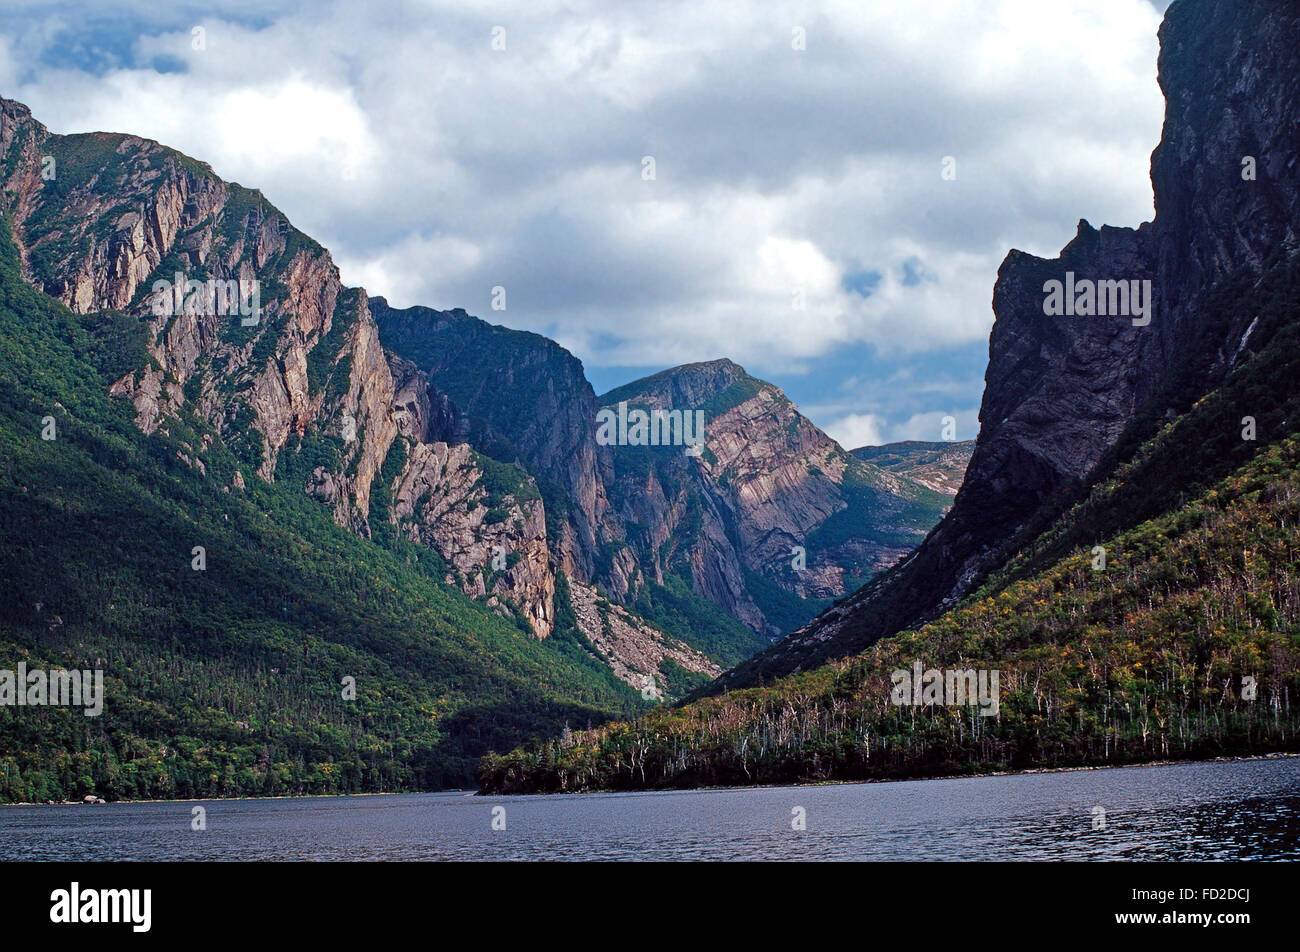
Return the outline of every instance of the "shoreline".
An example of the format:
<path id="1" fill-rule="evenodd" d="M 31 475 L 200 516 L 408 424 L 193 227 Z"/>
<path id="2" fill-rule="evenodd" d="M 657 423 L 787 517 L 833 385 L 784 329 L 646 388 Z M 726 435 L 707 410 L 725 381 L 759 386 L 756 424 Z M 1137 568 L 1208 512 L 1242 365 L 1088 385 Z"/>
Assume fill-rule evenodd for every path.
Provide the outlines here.
<path id="1" fill-rule="evenodd" d="M 580 796 L 637 793 L 643 794 L 815 787 L 859 784 L 924 782 L 934 780 L 979 779 L 984 778 L 1175 766 L 1201 764 L 1300 759 L 1300 752 L 1275 752 L 1263 754 L 1192 759 L 1162 760 L 1122 764 L 1032 768 L 964 774 L 948 774 L 918 777 L 813 781 L 792 783 L 674 787 L 647 789 L 599 789 L 576 792 L 520 793 L 485 793 L 479 790 L 452 789 L 349 793 L 161 799 L 128 799 L 91 803 L 80 801 L 65 801 L 53 803 L 16 802 L 0 804 L 0 809 L 12 807 L 87 807 L 117 805 L 208 803 L 405 796 L 455 793 L 465 797 Z"/>
<path id="2" fill-rule="evenodd" d="M 8 807 L 65 807 L 69 806 L 86 807 L 118 805 L 208 803 L 320 799 L 330 799 L 459 793 L 465 796 L 474 796 L 478 791 L 468 791 L 458 788 L 442 790 L 426 790 L 315 794 L 293 794 L 262 796 L 247 796 L 188 798 L 127 799 L 89 803 L 81 800 L 52 802 L 22 802 L 0 803 L 0 809 Z"/>
<path id="3" fill-rule="evenodd" d="M 704 785 L 681 787 L 621 789 L 605 788 L 572 792 L 558 791 L 543 793 L 485 793 L 477 790 L 473 795 L 487 797 L 550 796 L 581 796 L 591 794 L 656 793 L 793 788 L 863 784 L 924 782 L 938 780 L 955 780 L 1065 773 L 1203 764 L 1300 759 L 1300 751 L 1282 751 L 1261 754 L 1146 761 L 1122 764 L 1027 768 L 1020 770 L 987 771 L 974 773 L 942 774 L 908 777 L 872 778 L 736 785 Z"/>

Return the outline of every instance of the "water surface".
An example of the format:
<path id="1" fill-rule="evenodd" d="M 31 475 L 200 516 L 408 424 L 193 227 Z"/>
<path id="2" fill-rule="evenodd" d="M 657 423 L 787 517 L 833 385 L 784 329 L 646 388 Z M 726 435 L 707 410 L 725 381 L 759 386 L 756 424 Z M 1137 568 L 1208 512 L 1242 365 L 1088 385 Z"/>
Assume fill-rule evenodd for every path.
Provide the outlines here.
<path id="1" fill-rule="evenodd" d="M 587 860 L 1067 860 L 1300 859 L 1300 758 L 1287 758 L 904 782 L 642 793 L 503 797 L 479 797 L 457 793 L 60 806 L 0 806 L 0 859 L 79 860 Z M 195 805 L 205 808 L 207 830 L 190 829 Z M 802 809 L 806 829 L 793 829 Z"/>

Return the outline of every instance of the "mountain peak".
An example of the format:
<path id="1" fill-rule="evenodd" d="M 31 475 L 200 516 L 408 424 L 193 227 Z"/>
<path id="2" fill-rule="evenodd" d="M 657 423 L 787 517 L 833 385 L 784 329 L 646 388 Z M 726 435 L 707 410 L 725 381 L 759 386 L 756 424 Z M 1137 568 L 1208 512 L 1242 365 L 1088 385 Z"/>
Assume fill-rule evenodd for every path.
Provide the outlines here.
<path id="1" fill-rule="evenodd" d="M 707 361 L 694 362 L 682 365 L 672 369 L 677 371 L 696 369 L 709 372 L 716 372 L 746 375 L 745 369 L 740 365 L 725 357 Z"/>
<path id="2" fill-rule="evenodd" d="M 679 365 L 631 382 L 610 391 L 598 398 L 601 405 L 613 405 L 623 401 L 640 403 L 659 408 L 694 409 L 707 409 L 715 413 L 724 412 L 763 390 L 770 390 L 785 396 L 775 385 L 751 376 L 742 366 L 727 358 Z"/>

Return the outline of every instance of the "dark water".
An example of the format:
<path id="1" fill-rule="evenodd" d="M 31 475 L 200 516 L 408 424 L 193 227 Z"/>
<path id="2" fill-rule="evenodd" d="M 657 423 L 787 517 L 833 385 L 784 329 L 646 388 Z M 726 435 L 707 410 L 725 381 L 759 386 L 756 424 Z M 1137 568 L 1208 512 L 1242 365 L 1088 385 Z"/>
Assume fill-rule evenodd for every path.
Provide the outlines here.
<path id="1" fill-rule="evenodd" d="M 1300 758 L 945 780 L 828 786 L 569 796 L 495 797 L 437 794 L 205 802 L 207 830 L 191 830 L 193 803 L 0 807 L 0 859 L 556 860 L 607 859 L 674 860 L 964 860 L 1037 859 L 1216 860 L 1300 858 Z M 492 828 L 496 807 L 504 808 L 505 830 Z M 798 806 L 805 812 L 806 830 L 792 829 Z M 1094 829 L 1095 806 L 1105 810 L 1105 829 Z"/>

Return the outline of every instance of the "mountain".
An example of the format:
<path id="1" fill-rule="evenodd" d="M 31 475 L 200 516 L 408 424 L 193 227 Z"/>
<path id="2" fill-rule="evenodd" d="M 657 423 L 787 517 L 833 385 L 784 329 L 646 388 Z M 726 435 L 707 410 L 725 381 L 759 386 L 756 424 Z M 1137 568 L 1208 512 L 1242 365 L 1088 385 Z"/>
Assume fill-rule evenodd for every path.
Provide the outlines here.
<path id="1" fill-rule="evenodd" d="M 946 509 L 949 499 L 916 481 L 855 458 L 808 421 L 776 386 L 753 377 L 728 359 L 675 367 L 616 389 L 598 398 L 609 413 L 696 412 L 705 423 L 697 454 L 658 446 L 614 445 L 609 500 L 639 566 L 658 584 L 675 575 L 762 635 L 778 635 L 805 621 L 830 599 L 858 587 L 862 580 L 895 562 L 920 542 Z"/>
<path id="2" fill-rule="evenodd" d="M 384 347 L 413 364 L 456 409 L 461 435 L 486 453 L 501 460 L 518 461 L 537 479 L 554 525 L 552 535 L 560 568 L 568 574 L 592 579 L 607 509 L 605 487 L 610 467 L 609 454 L 595 443 L 596 399 L 578 358 L 543 336 L 489 324 L 460 310 L 443 312 L 421 307 L 394 310 L 382 296 L 371 303 Z M 626 593 L 629 580 L 621 574 L 609 580 L 619 595 Z"/>
<path id="3" fill-rule="evenodd" d="M 970 594 L 1041 532 L 1134 457 L 1151 438 L 1279 341 L 1285 318 L 1276 308 L 1271 322 L 1258 312 L 1265 286 L 1285 283 L 1281 270 L 1295 249 L 1300 169 L 1292 147 L 1300 112 L 1299 13 L 1281 0 L 1249 4 L 1181 0 L 1170 7 L 1161 29 L 1160 82 L 1168 103 L 1162 141 L 1151 157 L 1157 216 L 1137 229 L 1079 225 L 1077 236 L 1052 260 L 1012 250 L 999 271 L 993 299 L 995 315 L 978 440 L 952 510 L 916 553 L 776 646 L 719 683 L 733 688 L 862 650 L 880 638 L 936 617 Z M 1049 282 L 1084 288 L 1121 280 L 1149 290 L 1149 315 L 1052 317 L 1046 314 Z M 1177 461 L 1152 500 L 1201 489 L 1240 458 L 1240 445 L 1224 456 L 1198 451 Z M 1291 381 L 1281 380 L 1277 392 L 1244 402 L 1236 419 L 1255 416 L 1261 442 L 1281 438 Z M 1235 437 L 1244 424 L 1234 421 L 1229 434 Z"/>
<path id="4" fill-rule="evenodd" d="M 867 446 L 850 451 L 855 458 L 874 464 L 885 470 L 908 478 L 934 491 L 954 498 L 962 484 L 976 441 L 933 442 L 915 441 L 903 441 L 879 446 Z"/>
<path id="5" fill-rule="evenodd" d="M 541 502 L 552 576 L 567 578 L 554 612 L 574 616 L 573 631 L 627 683 L 642 689 L 648 676 L 659 686 L 685 682 L 676 667 L 692 672 L 691 685 L 697 686 L 695 675 L 720 673 L 719 663 L 730 665 L 769 643 L 691 586 L 677 586 L 671 591 L 647 577 L 625 541 L 625 528 L 608 501 L 608 487 L 614 480 L 613 450 L 596 441 L 599 404 L 578 359 L 553 341 L 539 335 L 494 325 L 459 310 L 437 311 L 420 306 L 395 310 L 381 297 L 370 301 L 382 343 L 405 380 L 399 414 L 421 416 L 423 406 L 437 407 L 438 432 L 453 442 L 461 440 L 488 459 L 532 474 Z M 610 635 L 610 619 L 619 620 L 620 638 Z M 679 652 L 665 672 L 663 658 Z"/>
<path id="6" fill-rule="evenodd" d="M 0 99 L 0 262 L 3 280 L 4 475 L 0 509 L 7 590 L 0 615 L 0 651 L 35 664 L 107 668 L 109 706 L 89 735 L 66 709 L 0 721 L 1 798 L 205 796 L 422 788 L 467 782 L 478 756 L 556 730 L 623 716 L 699 688 L 871 572 L 900 556 L 935 522 L 947 501 L 919 485 L 851 458 L 800 416 L 778 390 L 725 365 L 747 395 L 731 401 L 720 378 L 687 395 L 718 421 L 699 458 L 646 456 L 597 439 L 601 406 L 574 355 L 544 337 L 489 324 L 460 310 L 400 309 L 343 283 L 328 251 L 299 230 L 259 192 L 221 179 L 209 166 L 152 141 L 124 134 L 53 135 L 19 103 Z M 709 512 L 677 554 L 647 544 L 704 506 Z M 808 547 L 808 581 L 766 564 L 787 543 Z M 649 463 L 661 482 L 638 487 L 631 468 Z M 688 367 L 667 373 L 686 385 Z"/>
<path id="7" fill-rule="evenodd" d="M 1296 750 L 1297 715 L 1289 700 L 1300 690 L 1300 573 L 1293 542 L 1300 456 L 1300 167 L 1293 150 L 1300 114 L 1300 10 L 1279 0 L 1248 4 L 1175 0 L 1161 28 L 1160 82 L 1168 101 L 1163 137 L 1151 160 L 1157 217 L 1136 229 L 1080 225 L 1076 236 L 1054 260 L 1011 251 L 998 273 L 980 434 L 951 510 L 913 553 L 773 647 L 733 668 L 682 706 L 485 758 L 480 777 L 485 790 L 511 792 L 894 777 Z M 914 669 L 932 687 L 953 677 L 1000 676 L 1001 700 L 987 715 L 893 690 Z M 869 461 L 907 466 L 906 452 L 866 452 Z"/>
<path id="8" fill-rule="evenodd" d="M 51 136 L 17 104 L 6 103 L 4 140 L 11 225 L 24 277 L 79 315 L 112 310 L 138 315 L 136 360 L 124 360 L 108 391 L 133 403 L 139 428 L 152 434 L 178 414 L 191 413 L 221 439 L 264 480 L 295 484 L 330 507 L 337 522 L 365 536 L 386 531 L 390 505 L 403 533 L 427 544 L 450 563 L 463 590 L 490 595 L 500 612 L 521 616 L 540 638 L 550 631 L 552 583 L 537 491 L 522 469 L 512 474 L 461 448 L 451 448 L 421 420 L 409 421 L 402 434 L 394 410 L 396 383 L 363 290 L 343 288 L 329 253 L 297 230 L 258 193 L 219 180 L 207 167 L 146 140 L 121 135 Z M 484 556 L 498 546 L 511 554 L 511 564 L 489 580 Z M 185 454 L 201 469 L 205 447 L 188 447 Z M 243 300 L 221 300 L 226 285 L 244 291 Z M 238 311 L 256 291 L 256 315 Z M 47 182 L 40 173 L 47 156 L 55 173 Z M 416 505 L 421 496 L 439 500 L 432 508 Z"/>

